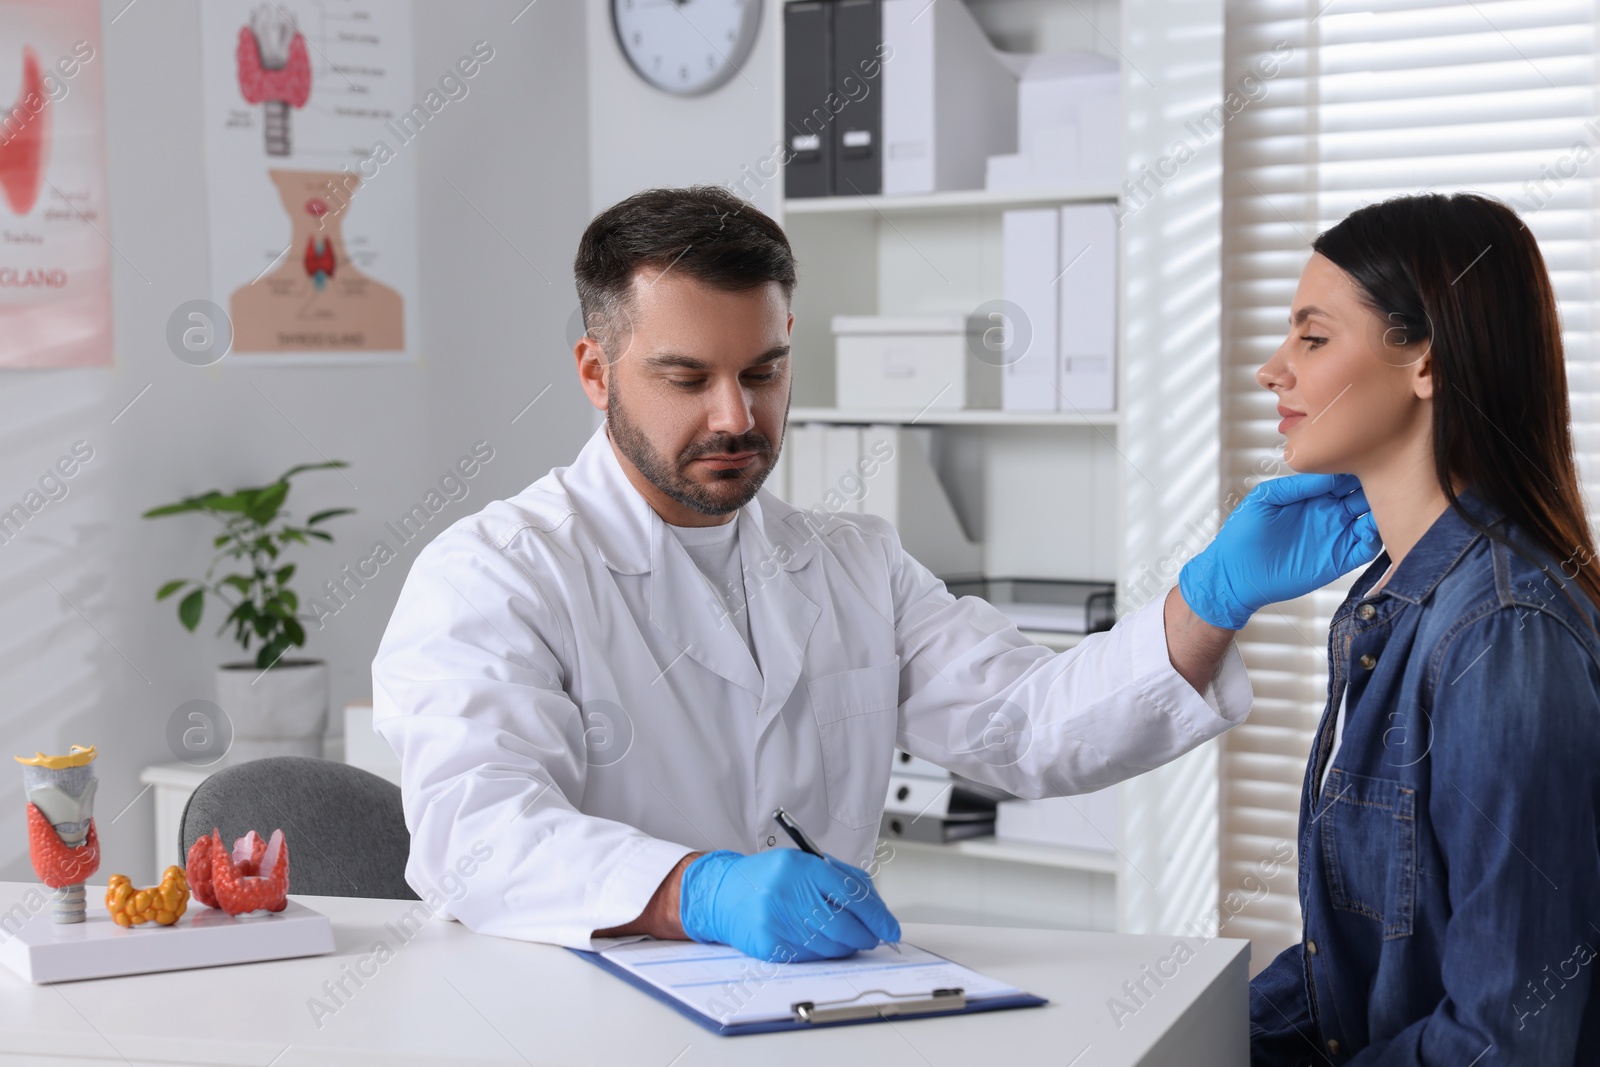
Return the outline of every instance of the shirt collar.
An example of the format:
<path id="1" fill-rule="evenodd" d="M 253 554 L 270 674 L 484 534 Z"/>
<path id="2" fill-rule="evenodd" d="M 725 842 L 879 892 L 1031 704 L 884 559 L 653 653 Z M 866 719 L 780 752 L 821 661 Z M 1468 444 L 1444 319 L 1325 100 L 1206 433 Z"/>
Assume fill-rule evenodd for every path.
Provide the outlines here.
<path id="1" fill-rule="evenodd" d="M 1453 507 L 1447 507 L 1406 555 L 1379 594 L 1391 594 L 1409 603 L 1418 604 L 1424 602 L 1443 579 L 1459 562 L 1482 535 Z M 1481 498 L 1474 487 L 1469 487 L 1457 496 L 1462 509 L 1477 522 L 1489 526 L 1503 517 L 1499 510 Z M 1351 600 L 1361 599 L 1379 579 L 1392 561 L 1386 550 L 1362 574 L 1351 589 Z"/>

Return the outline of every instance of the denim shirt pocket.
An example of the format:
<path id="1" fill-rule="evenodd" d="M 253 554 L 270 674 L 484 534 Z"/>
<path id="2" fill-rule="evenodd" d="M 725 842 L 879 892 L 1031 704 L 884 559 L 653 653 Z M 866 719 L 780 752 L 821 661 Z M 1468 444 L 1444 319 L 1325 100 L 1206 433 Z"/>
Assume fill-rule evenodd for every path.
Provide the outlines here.
<path id="1" fill-rule="evenodd" d="M 1382 936 L 1386 941 L 1412 935 L 1416 885 L 1416 842 L 1415 791 L 1396 780 L 1355 775 L 1336 767 L 1330 769 L 1325 791 L 1331 798 L 1322 814 L 1322 843 L 1329 894 L 1333 908 L 1366 916 L 1382 924 Z"/>

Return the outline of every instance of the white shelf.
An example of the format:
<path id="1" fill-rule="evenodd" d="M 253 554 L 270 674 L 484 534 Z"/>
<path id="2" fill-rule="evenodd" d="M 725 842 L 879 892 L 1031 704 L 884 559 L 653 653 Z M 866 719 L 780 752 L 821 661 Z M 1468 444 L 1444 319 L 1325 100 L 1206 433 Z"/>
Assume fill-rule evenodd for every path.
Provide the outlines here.
<path id="1" fill-rule="evenodd" d="M 795 407 L 789 413 L 789 422 L 816 422 L 840 424 L 863 424 L 1017 426 L 1092 426 L 1114 428 L 1119 424 L 1118 412 L 1083 414 L 1067 412 L 1008 412 L 996 410 L 962 409 L 930 409 L 921 413 L 908 409 L 843 409 L 824 407 Z"/>
<path id="2" fill-rule="evenodd" d="M 1118 200 L 1121 191 L 1115 186 L 1063 187 L 1030 190 L 966 190 L 902 196 L 864 195 L 792 198 L 784 200 L 784 214 L 789 215 L 892 214 L 937 214 L 963 212 L 978 209 L 995 211 L 1034 205 L 1091 202 L 1113 202 Z"/>
<path id="3" fill-rule="evenodd" d="M 1116 875 L 1119 865 L 1116 853 L 997 841 L 992 835 L 940 844 L 895 838 L 881 839 L 896 850 L 904 849 L 919 853 L 961 856 L 1042 867 Z"/>

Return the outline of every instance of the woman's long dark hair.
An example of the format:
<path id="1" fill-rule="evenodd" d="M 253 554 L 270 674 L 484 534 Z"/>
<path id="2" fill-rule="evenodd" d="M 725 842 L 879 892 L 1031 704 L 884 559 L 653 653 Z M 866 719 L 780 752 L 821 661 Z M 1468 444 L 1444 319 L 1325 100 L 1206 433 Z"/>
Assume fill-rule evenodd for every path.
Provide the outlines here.
<path id="1" fill-rule="evenodd" d="M 1521 547 L 1472 518 L 1461 507 L 1453 483 L 1459 481 L 1502 512 L 1558 562 L 1563 578 L 1574 581 L 1600 606 L 1600 567 L 1579 486 L 1573 447 L 1563 345 L 1554 294 L 1539 247 L 1516 213 L 1497 200 L 1474 194 L 1404 196 L 1363 207 L 1317 237 L 1312 247 L 1354 279 L 1369 307 L 1389 324 L 1386 343 L 1407 346 L 1426 343 L 1431 354 L 1433 443 L 1437 479 L 1451 507 L 1476 529 L 1516 549 Z"/>

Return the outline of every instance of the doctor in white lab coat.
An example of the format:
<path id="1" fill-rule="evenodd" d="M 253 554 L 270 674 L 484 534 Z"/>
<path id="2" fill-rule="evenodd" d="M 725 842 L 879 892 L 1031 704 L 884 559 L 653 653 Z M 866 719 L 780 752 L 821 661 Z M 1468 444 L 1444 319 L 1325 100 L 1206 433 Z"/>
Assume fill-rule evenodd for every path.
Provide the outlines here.
<path id="1" fill-rule="evenodd" d="M 1090 792 L 1160 765 L 1245 719 L 1252 690 L 1231 637 L 1254 608 L 1311 590 L 1376 553 L 1365 504 L 1354 484 L 1283 478 L 1273 500 L 1254 492 L 1172 591 L 1063 654 L 1033 644 L 986 601 L 955 597 L 902 547 L 894 527 L 876 516 L 798 509 L 759 489 L 780 448 L 789 402 L 794 261 L 779 226 L 718 187 L 643 192 L 597 216 L 583 237 L 574 269 L 589 331 L 574 348 L 581 385 L 607 419 L 570 462 L 446 530 L 417 556 L 373 664 L 374 725 L 398 754 L 411 847 L 406 879 L 424 896 L 465 858 L 485 855 L 444 913 L 483 933 L 583 947 L 599 934 L 640 933 L 723 942 L 780 959 L 834 956 L 898 937 L 898 928 L 859 870 L 873 853 L 895 747 L 1026 798 Z M 771 818 L 776 807 L 787 808 L 836 864 L 798 853 Z"/>

